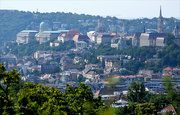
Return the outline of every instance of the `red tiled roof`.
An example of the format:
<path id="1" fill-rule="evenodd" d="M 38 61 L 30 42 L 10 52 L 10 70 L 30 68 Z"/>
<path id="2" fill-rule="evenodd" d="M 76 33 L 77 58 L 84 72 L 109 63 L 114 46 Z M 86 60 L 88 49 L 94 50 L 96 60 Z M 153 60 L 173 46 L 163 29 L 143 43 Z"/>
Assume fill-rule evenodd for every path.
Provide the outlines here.
<path id="1" fill-rule="evenodd" d="M 168 67 L 164 69 L 162 70 L 164 71 L 172 71 L 174 69 L 172 67 Z"/>
<path id="2" fill-rule="evenodd" d="M 172 104 L 162 109 L 162 110 L 158 112 L 156 112 L 161 114 L 164 115 L 166 114 L 166 112 L 171 111 L 173 112 L 173 115 L 177 115 L 177 114 L 173 106 L 172 105 Z"/>
<path id="3" fill-rule="evenodd" d="M 67 33 L 63 33 L 59 36 L 61 36 L 65 38 L 72 38 L 76 35 L 80 35 L 79 31 L 73 31 L 71 30 Z"/>
<path id="4" fill-rule="evenodd" d="M 96 92 L 95 95 L 99 95 L 100 90 Z"/>
<path id="5" fill-rule="evenodd" d="M 78 39 L 79 35 L 76 35 L 72 38 L 74 39 Z"/>
<path id="6" fill-rule="evenodd" d="M 111 36 L 115 36 L 117 34 L 115 33 L 111 33 Z"/>
<path id="7" fill-rule="evenodd" d="M 104 35 L 99 35 L 96 37 L 102 37 Z"/>

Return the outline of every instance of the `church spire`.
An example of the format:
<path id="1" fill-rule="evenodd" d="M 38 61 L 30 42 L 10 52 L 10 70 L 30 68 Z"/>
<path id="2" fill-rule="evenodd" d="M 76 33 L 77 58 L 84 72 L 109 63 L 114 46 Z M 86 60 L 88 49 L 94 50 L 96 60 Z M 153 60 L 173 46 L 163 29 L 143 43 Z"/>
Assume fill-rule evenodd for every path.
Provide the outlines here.
<path id="1" fill-rule="evenodd" d="M 160 14 L 158 20 L 158 33 L 163 33 L 163 19 L 162 15 L 161 6 L 160 7 Z"/>
<path id="2" fill-rule="evenodd" d="M 160 13 L 159 17 L 162 17 L 161 5 L 160 7 Z"/>

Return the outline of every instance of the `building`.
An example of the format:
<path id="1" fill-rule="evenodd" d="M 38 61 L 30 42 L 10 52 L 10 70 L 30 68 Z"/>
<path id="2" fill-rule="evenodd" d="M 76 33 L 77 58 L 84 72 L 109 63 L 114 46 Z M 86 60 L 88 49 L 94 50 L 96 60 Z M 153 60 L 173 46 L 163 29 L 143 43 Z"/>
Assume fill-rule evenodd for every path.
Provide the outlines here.
<path id="1" fill-rule="evenodd" d="M 140 45 L 140 37 L 142 32 L 136 32 L 133 37 L 132 40 L 132 46 L 139 47 Z"/>
<path id="2" fill-rule="evenodd" d="M 140 41 L 140 47 L 147 46 L 157 46 L 164 47 L 165 45 L 165 39 L 166 33 L 142 33 L 139 39 Z"/>
<path id="3" fill-rule="evenodd" d="M 34 30 L 24 30 L 22 31 L 17 34 L 17 38 L 16 42 L 19 44 L 20 43 L 26 44 L 33 40 L 35 40 L 35 34 L 39 33 L 38 32 Z"/>
<path id="4" fill-rule="evenodd" d="M 75 42 L 82 41 L 89 42 L 90 40 L 88 36 L 86 35 L 75 35 L 73 38 L 73 39 Z"/>
<path id="5" fill-rule="evenodd" d="M 76 44 L 76 49 L 83 49 L 88 47 L 88 43 L 87 43 L 84 41 L 77 41 Z"/>
<path id="6" fill-rule="evenodd" d="M 166 33 L 164 33 L 163 28 L 163 19 L 161 9 L 160 7 L 160 14 L 158 20 L 158 24 L 157 31 L 156 31 L 153 29 L 147 29 L 145 33 L 145 28 L 143 33 L 139 32 L 135 33 L 133 38 L 132 41 L 132 45 L 135 46 L 139 47 L 148 46 L 160 47 L 164 47 L 165 45 L 165 39 Z"/>
<path id="7" fill-rule="evenodd" d="M 46 22 L 41 22 L 39 28 L 40 26 L 39 31 L 41 33 L 44 31 L 48 31 L 49 30 L 48 25 Z"/>
<path id="8" fill-rule="evenodd" d="M 176 111 L 172 104 L 168 106 L 162 109 L 162 110 L 156 113 L 163 115 L 167 115 L 167 112 L 172 112 L 172 115 L 178 115 L 176 112 Z"/>
<path id="9" fill-rule="evenodd" d="M 111 42 L 111 39 L 115 36 L 113 36 L 109 34 L 101 34 L 103 35 L 98 35 L 97 38 L 97 44 L 106 43 L 107 42 Z"/>
<path id="10" fill-rule="evenodd" d="M 41 42 L 39 43 L 41 44 L 50 40 L 51 39 L 56 38 L 62 33 L 66 33 L 69 31 L 67 30 L 63 30 L 53 31 L 49 31 L 50 29 L 49 30 L 48 25 L 46 22 L 42 22 L 40 23 L 39 34 L 38 32 L 35 36 L 37 41 Z"/>
<path id="11" fill-rule="evenodd" d="M 42 64 L 41 67 L 41 72 L 44 73 L 50 73 L 56 69 L 58 67 L 57 64 L 53 63 L 44 63 L 46 64 Z"/>
<path id="12" fill-rule="evenodd" d="M 54 38 L 57 38 L 61 33 L 65 33 L 69 31 L 67 30 L 59 30 L 57 31 L 44 31 L 40 33 L 36 34 L 36 39 L 39 40 L 40 44 L 41 44 L 50 40 Z"/>
<path id="13" fill-rule="evenodd" d="M 87 32 L 87 36 L 89 37 L 91 42 L 95 43 L 97 40 L 96 41 L 97 32 L 95 31 L 89 31 L 91 32 Z"/>
<path id="14" fill-rule="evenodd" d="M 117 50 L 121 50 L 129 48 L 128 47 L 126 43 L 126 38 L 124 37 L 118 37 L 118 43 L 115 43 L 115 38 L 111 39 L 111 46 L 112 48 L 116 48 Z"/>
<path id="15" fill-rule="evenodd" d="M 120 58 L 118 59 L 123 58 L 126 56 L 124 55 L 99 55 L 101 56 L 97 56 L 97 59 L 101 61 L 101 62 L 106 59 L 117 59 Z"/>
<path id="16" fill-rule="evenodd" d="M 73 31 L 71 30 L 66 33 L 63 33 L 58 36 L 58 41 L 61 41 L 63 43 L 66 41 L 73 40 L 73 37 L 76 35 L 80 35 L 80 32 L 78 31 Z"/>
<path id="17" fill-rule="evenodd" d="M 60 46 L 59 45 L 59 43 L 57 42 L 50 42 L 50 47 Z"/>
<path id="18" fill-rule="evenodd" d="M 121 61 L 116 59 L 105 59 L 105 66 L 106 68 L 113 67 L 120 67 L 121 65 Z"/>

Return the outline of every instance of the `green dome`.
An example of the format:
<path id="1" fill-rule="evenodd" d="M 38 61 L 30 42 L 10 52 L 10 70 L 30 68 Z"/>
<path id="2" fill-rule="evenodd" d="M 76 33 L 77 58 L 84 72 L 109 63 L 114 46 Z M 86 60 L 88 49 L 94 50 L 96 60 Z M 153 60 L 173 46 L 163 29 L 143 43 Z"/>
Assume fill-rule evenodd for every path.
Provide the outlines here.
<path id="1" fill-rule="evenodd" d="M 47 23 L 43 22 L 41 22 L 40 25 L 41 28 L 47 27 Z"/>

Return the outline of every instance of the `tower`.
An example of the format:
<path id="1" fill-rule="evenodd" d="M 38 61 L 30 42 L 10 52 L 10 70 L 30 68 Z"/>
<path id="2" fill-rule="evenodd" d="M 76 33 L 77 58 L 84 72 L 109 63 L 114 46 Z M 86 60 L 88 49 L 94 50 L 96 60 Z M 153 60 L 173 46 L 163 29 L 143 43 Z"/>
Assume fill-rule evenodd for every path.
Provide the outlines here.
<path id="1" fill-rule="evenodd" d="M 174 36 L 180 35 L 179 34 L 179 28 L 177 24 L 174 28 L 173 32 Z"/>
<path id="2" fill-rule="evenodd" d="M 158 33 L 163 33 L 163 19 L 161 9 L 161 5 L 160 7 L 160 14 L 158 20 Z"/>

